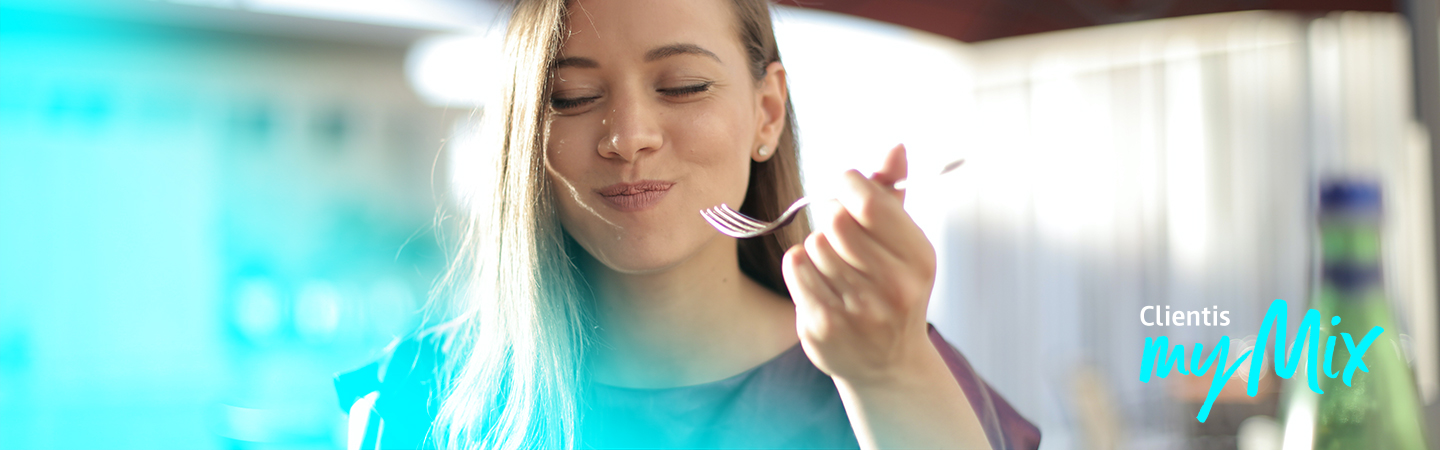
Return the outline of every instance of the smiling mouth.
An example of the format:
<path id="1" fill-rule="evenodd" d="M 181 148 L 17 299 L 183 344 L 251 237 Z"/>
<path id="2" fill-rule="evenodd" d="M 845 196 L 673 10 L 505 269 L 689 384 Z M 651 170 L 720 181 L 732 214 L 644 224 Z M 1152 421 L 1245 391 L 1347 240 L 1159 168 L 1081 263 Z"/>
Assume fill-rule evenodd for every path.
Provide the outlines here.
<path id="1" fill-rule="evenodd" d="M 651 208 L 661 200 L 676 182 L 652 180 L 643 180 L 633 183 L 619 183 L 595 190 L 603 200 L 613 208 L 623 212 L 631 212 L 640 211 Z"/>

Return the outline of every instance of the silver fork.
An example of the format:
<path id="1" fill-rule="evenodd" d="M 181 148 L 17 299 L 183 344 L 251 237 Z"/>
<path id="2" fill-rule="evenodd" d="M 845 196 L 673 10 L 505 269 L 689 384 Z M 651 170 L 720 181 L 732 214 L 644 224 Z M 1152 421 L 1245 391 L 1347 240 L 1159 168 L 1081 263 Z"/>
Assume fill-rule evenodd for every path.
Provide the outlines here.
<path id="1" fill-rule="evenodd" d="M 724 204 L 700 211 L 703 218 L 721 233 L 736 238 L 749 238 L 763 236 L 774 232 L 792 222 L 800 210 L 816 201 L 832 199 L 832 197 L 811 198 L 807 196 L 797 200 L 775 220 L 767 222 L 749 217 Z M 909 178 L 897 182 L 893 185 L 893 189 L 904 189 L 919 184 L 926 183 L 956 169 L 964 163 L 964 158 L 946 164 L 937 174 L 915 178 Z"/>

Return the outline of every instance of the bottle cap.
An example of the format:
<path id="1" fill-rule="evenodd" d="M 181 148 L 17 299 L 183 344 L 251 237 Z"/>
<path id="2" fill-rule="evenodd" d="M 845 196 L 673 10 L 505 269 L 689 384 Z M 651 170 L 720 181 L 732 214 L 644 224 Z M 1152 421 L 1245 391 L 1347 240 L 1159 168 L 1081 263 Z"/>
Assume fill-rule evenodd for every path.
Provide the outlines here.
<path id="1" fill-rule="evenodd" d="M 1379 217 L 1381 212 L 1381 190 L 1378 182 L 1372 180 L 1358 179 L 1330 179 L 1321 182 L 1319 192 L 1319 215 L 1328 215 Z"/>

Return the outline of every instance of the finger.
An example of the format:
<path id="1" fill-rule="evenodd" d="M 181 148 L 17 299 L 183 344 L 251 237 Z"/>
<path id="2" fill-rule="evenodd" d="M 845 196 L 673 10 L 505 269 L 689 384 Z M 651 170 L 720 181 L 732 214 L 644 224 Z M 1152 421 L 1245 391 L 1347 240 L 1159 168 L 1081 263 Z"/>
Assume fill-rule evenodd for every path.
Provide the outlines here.
<path id="1" fill-rule="evenodd" d="M 888 251 L 903 260 L 903 256 L 923 247 L 928 249 L 929 243 L 923 233 L 904 209 L 901 201 L 876 183 L 851 170 L 843 174 L 846 181 L 838 199 L 846 211 L 860 224 L 862 228 Z"/>
<path id="2" fill-rule="evenodd" d="M 782 260 L 782 273 L 793 300 L 797 306 L 809 310 L 826 309 L 832 307 L 843 307 L 843 302 L 813 264 L 803 246 L 796 245 L 786 252 Z"/>
<path id="3" fill-rule="evenodd" d="M 824 218 L 832 217 L 844 211 L 844 206 L 839 202 L 837 198 L 829 198 L 822 201 L 813 202 L 808 208 L 808 214 L 812 221 L 813 228 L 811 232 L 820 231 L 828 231 L 830 221 Z"/>
<path id="4" fill-rule="evenodd" d="M 846 262 L 835 250 L 825 232 L 817 232 L 811 234 L 804 242 L 806 253 L 812 260 L 816 268 L 824 277 L 842 302 L 849 302 L 854 297 L 853 293 L 863 287 L 863 276 Z"/>
<path id="5" fill-rule="evenodd" d="M 858 223 L 851 214 L 842 209 L 832 216 L 825 235 L 836 253 L 846 262 L 873 283 L 876 276 L 885 272 L 886 268 L 899 266 L 899 260 L 887 250 Z"/>
<path id="6" fill-rule="evenodd" d="M 888 152 L 880 170 L 871 175 L 870 179 L 889 188 L 899 181 L 904 180 L 908 174 L 908 166 L 906 149 L 904 144 L 899 144 Z M 890 189 L 891 193 L 903 202 L 905 191 Z"/>

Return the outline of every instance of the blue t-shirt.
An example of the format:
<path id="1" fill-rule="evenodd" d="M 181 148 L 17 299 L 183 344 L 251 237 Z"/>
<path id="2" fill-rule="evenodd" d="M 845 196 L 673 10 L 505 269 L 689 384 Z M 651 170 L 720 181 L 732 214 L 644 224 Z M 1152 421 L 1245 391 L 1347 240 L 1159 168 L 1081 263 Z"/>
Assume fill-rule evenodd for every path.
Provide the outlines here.
<path id="1" fill-rule="evenodd" d="M 577 438 L 578 448 L 668 448 L 855 449 L 859 447 L 833 380 L 812 364 L 799 343 L 767 362 L 729 378 L 697 385 L 658 389 L 636 389 L 590 383 L 582 400 Z M 430 332 L 395 341 L 379 360 L 360 369 L 337 376 L 335 382 L 342 409 L 349 410 L 356 400 L 377 392 L 362 448 L 434 448 L 428 438 L 430 425 L 436 415 L 441 399 L 441 368 L 449 350 L 447 333 Z M 931 325 L 929 335 L 969 399 L 994 449 L 1038 450 L 1040 431 L 1025 419 L 979 377 L 960 354 Z"/>

